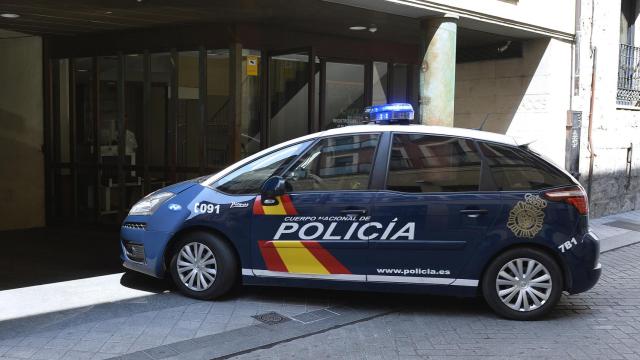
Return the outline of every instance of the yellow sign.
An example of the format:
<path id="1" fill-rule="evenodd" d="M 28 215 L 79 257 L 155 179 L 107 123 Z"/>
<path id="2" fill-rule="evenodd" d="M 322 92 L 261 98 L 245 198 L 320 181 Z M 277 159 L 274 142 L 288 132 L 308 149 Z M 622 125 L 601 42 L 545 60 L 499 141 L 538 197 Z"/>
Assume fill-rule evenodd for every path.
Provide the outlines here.
<path id="1" fill-rule="evenodd" d="M 253 55 L 249 55 L 248 57 L 247 55 L 247 64 L 246 66 L 247 76 L 257 76 L 258 74 L 258 57 Z"/>

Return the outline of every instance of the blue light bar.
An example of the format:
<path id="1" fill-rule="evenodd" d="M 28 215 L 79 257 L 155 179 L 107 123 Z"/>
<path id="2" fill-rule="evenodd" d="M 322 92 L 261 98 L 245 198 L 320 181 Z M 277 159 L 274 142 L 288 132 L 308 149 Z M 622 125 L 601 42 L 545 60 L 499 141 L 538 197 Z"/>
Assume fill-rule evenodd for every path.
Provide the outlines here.
<path id="1" fill-rule="evenodd" d="M 407 103 L 394 103 L 390 104 L 385 104 L 372 106 L 365 109 L 365 114 L 371 122 L 378 124 L 409 124 L 414 118 L 414 111 L 412 105 Z"/>

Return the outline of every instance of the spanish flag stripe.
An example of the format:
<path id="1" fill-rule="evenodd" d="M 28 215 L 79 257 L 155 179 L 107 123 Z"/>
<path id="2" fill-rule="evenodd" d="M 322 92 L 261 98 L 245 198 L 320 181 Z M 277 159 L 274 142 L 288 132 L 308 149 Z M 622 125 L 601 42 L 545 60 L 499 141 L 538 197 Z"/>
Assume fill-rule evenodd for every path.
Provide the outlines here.
<path id="1" fill-rule="evenodd" d="M 289 195 L 283 195 L 280 200 L 285 210 L 287 215 L 298 215 L 297 211 L 294 206 Z"/>
<path id="2" fill-rule="evenodd" d="M 316 241 L 303 241 L 302 243 L 315 257 L 331 274 L 351 274 L 351 272 L 343 265 L 327 250 L 320 244 Z"/>
<path id="3" fill-rule="evenodd" d="M 331 274 L 316 257 L 303 245 L 301 241 L 273 241 L 278 253 L 283 261 L 286 267 L 291 273 L 314 274 Z"/>
<path id="4" fill-rule="evenodd" d="M 264 213 L 261 201 L 261 196 L 257 196 L 255 200 L 254 199 L 253 210 L 253 214 L 256 215 L 264 215 Z"/>
<path id="5" fill-rule="evenodd" d="M 273 271 L 287 272 L 288 270 L 286 266 L 282 260 L 275 247 L 266 241 L 260 239 L 259 244 L 259 248 L 262 256 L 265 262 L 267 269 Z"/>
<path id="6" fill-rule="evenodd" d="M 281 197 L 277 197 L 277 204 L 273 205 L 265 206 L 263 204 L 262 208 L 265 215 L 286 215 L 286 212 L 284 207 L 282 203 Z"/>

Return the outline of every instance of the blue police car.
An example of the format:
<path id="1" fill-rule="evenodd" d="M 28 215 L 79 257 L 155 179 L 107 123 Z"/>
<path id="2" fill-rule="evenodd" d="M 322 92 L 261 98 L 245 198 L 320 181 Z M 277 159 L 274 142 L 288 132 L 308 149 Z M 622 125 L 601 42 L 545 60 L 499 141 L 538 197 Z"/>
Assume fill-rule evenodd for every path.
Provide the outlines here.
<path id="1" fill-rule="evenodd" d="M 482 131 L 407 124 L 414 114 L 408 105 L 394 104 L 369 109 L 370 124 L 344 127 L 308 135 L 268 148 L 214 175 L 179 183 L 151 193 L 133 206 L 121 229 L 122 261 L 127 268 L 156 277 L 171 276 L 180 291 L 198 299 L 212 299 L 225 293 L 237 282 L 254 285 L 296 286 L 379 291 L 406 291 L 461 296 L 483 295 L 490 307 L 505 318 L 525 320 L 537 318 L 551 311 L 563 292 L 578 293 L 591 289 L 600 277 L 599 240 L 588 228 L 588 202 L 584 190 L 573 177 L 510 137 Z"/>

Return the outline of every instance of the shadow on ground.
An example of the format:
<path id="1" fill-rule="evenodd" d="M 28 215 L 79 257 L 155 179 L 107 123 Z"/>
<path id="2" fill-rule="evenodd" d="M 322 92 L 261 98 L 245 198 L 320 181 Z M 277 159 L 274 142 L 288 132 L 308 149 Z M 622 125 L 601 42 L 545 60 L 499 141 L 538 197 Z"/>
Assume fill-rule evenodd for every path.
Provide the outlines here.
<path id="1" fill-rule="evenodd" d="M 38 285 L 117 273 L 123 271 L 119 257 L 119 237 L 117 229 L 109 228 L 69 227 L 49 227 L 33 229 L 0 232 L 0 237 L 3 242 L 3 249 L 0 253 L 0 290 Z"/>

